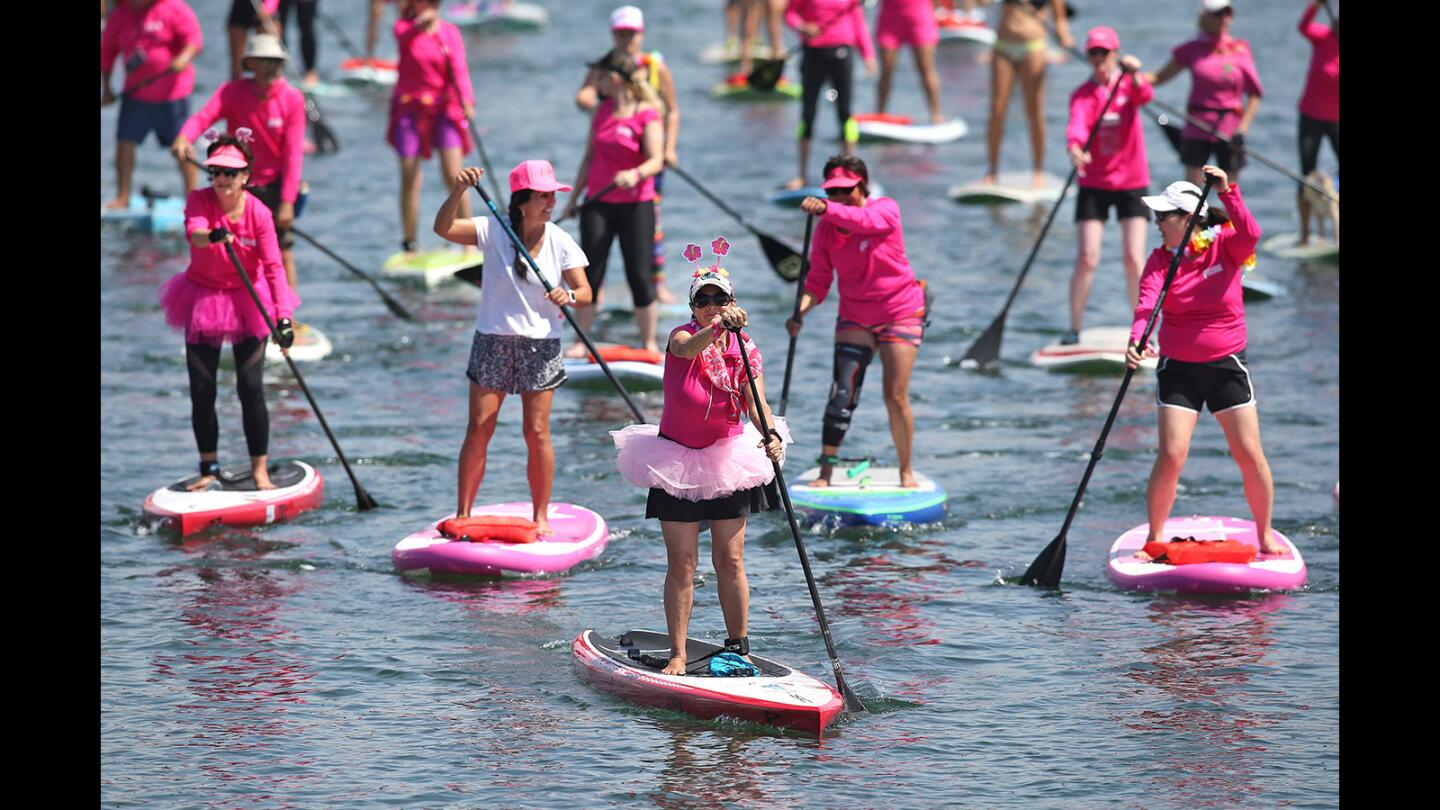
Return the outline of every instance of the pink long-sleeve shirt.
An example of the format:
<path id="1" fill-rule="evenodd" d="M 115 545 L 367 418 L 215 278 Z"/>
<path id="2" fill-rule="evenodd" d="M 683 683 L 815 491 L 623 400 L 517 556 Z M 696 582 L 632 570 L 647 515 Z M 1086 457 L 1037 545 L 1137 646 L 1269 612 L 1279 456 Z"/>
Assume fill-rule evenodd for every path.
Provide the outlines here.
<path id="1" fill-rule="evenodd" d="M 839 315 L 841 319 L 872 326 L 919 315 L 923 312 L 924 296 L 906 256 L 899 206 L 891 197 L 868 198 L 866 206 L 852 206 L 830 202 L 815 227 L 810 266 L 804 286 L 818 307 L 828 294 L 833 277 L 837 277 L 840 295 Z M 840 233 L 841 227 L 850 233 Z"/>
<path id="2" fill-rule="evenodd" d="M 398 79 L 394 89 L 394 99 L 430 99 L 430 104 L 444 97 L 446 102 L 445 112 L 447 117 L 464 121 L 463 104 L 475 102 L 465 54 L 464 43 L 459 28 L 441 19 L 435 32 L 430 34 L 417 26 L 413 20 L 398 19 L 393 29 L 398 49 Z M 458 95 L 452 90 L 446 91 L 452 84 L 453 74 L 453 84 L 459 87 Z"/>
<path id="3" fill-rule="evenodd" d="M 1234 133 L 1241 117 L 1246 95 L 1264 96 L 1248 41 L 1226 35 L 1218 39 L 1203 34 L 1178 46 L 1172 52 L 1173 61 L 1190 70 L 1192 78 L 1191 91 L 1187 102 L 1192 116 L 1204 122 L 1227 138 Z M 1185 139 L 1215 141 L 1216 139 L 1188 122 L 1181 135 Z"/>
<path id="4" fill-rule="evenodd" d="M 195 80 L 193 61 L 177 74 L 169 72 L 171 63 L 189 44 L 199 50 L 204 42 L 196 15 L 183 0 L 158 0 L 143 11 L 128 3 L 115 7 L 107 17 L 101 37 L 101 73 L 112 73 L 117 56 L 126 66 L 125 82 L 119 91 L 122 95 L 128 88 L 136 88 L 130 97 L 137 101 L 151 103 L 176 100 L 187 96 L 193 91 Z M 142 82 L 168 73 L 143 87 L 138 87 Z"/>
<path id="5" fill-rule="evenodd" d="M 1099 128 L 1090 147 L 1091 162 L 1078 174 L 1079 185 L 1088 188 L 1114 191 L 1144 188 L 1149 185 L 1149 177 L 1140 107 L 1154 98 L 1153 85 L 1137 80 L 1131 75 L 1122 75 L 1119 86 L 1102 120 L 1098 122 Z M 1070 118 L 1067 130 L 1067 146 L 1084 148 L 1114 85 L 1112 80 L 1103 85 L 1097 84 L 1092 77 L 1074 91 L 1070 99 Z"/>
<path id="6" fill-rule="evenodd" d="M 1328 26 L 1313 22 L 1319 7 L 1311 3 L 1299 22 L 1299 31 L 1312 45 L 1312 53 L 1306 82 L 1299 105 L 1299 110 L 1307 116 L 1321 121 L 1336 122 L 1340 120 L 1339 51 L 1339 36 Z"/>
<path id="7" fill-rule="evenodd" d="M 260 187 L 280 180 L 280 200 L 292 203 L 297 199 L 301 179 L 306 118 L 303 94 L 280 77 L 276 77 L 262 97 L 258 84 L 253 79 L 239 79 L 222 84 L 201 109 L 187 120 L 180 134 L 192 142 L 219 119 L 224 118 L 231 133 L 241 127 L 248 127 L 255 133 L 249 144 L 254 155 L 251 184 Z"/>
<path id="8" fill-rule="evenodd" d="M 807 47 L 824 48 L 842 46 L 851 46 L 859 49 L 864 59 L 874 59 L 874 47 L 863 9 L 857 0 L 790 0 L 785 13 L 786 24 L 797 31 L 806 22 L 818 25 L 822 29 L 818 35 L 805 41 Z"/>
<path id="9" fill-rule="evenodd" d="M 288 302 L 294 299 L 288 287 L 271 211 L 257 198 L 247 192 L 243 211 L 239 222 L 231 221 L 224 212 L 214 188 L 201 188 L 187 194 L 185 210 L 185 232 L 187 236 L 200 229 L 224 228 L 236 236 L 232 247 L 256 288 L 268 287 L 271 301 L 276 303 L 277 312 L 270 314 L 277 318 L 291 318 L 294 312 Z M 191 281 L 208 288 L 226 290 L 244 287 L 229 257 L 225 243 L 208 243 L 203 249 L 190 245 L 190 263 L 185 273 Z"/>
<path id="10" fill-rule="evenodd" d="M 1228 191 L 1219 196 L 1234 228 L 1224 227 L 1205 251 L 1195 254 L 1188 245 L 1163 304 L 1159 336 L 1160 351 L 1166 357 L 1185 362 L 1209 362 L 1239 351 L 1246 347 L 1247 337 L 1242 291 L 1242 264 L 1253 254 L 1262 232 L 1242 199 L 1238 184 L 1231 184 Z M 1142 273 L 1138 303 L 1130 335 L 1130 343 L 1137 343 L 1153 310 L 1174 254 L 1162 246 L 1156 248 L 1149 257 Z"/>

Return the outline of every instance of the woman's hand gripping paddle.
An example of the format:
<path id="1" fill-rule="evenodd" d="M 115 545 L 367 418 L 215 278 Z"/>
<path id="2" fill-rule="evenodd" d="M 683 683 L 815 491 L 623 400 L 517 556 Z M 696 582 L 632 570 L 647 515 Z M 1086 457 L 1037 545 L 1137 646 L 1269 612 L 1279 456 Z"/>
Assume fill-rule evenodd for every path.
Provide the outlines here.
<path id="1" fill-rule="evenodd" d="M 1032 562 L 1020 579 L 1020 584 L 1054 588 L 1058 586 L 1065 562 L 1067 535 L 1091 476 L 1103 453 L 1104 445 L 1136 369 L 1128 367 L 1099 437 L 1092 451 L 1084 474 L 1059 533 Z M 1197 204 L 1174 256 L 1138 345 L 1144 350 L 1162 308 L 1163 302 L 1174 278 L 1214 182 L 1214 177 L 1207 175 Z"/>

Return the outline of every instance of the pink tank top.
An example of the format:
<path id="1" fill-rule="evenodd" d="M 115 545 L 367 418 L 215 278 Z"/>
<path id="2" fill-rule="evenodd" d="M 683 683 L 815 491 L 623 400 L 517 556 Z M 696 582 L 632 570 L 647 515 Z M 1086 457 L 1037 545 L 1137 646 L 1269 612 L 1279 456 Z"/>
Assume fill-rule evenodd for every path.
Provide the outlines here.
<path id="1" fill-rule="evenodd" d="M 722 439 L 740 434 L 743 430 L 740 413 L 744 408 L 743 392 L 748 382 L 742 363 L 738 344 L 733 333 L 725 350 L 717 353 L 724 366 L 723 376 L 728 383 L 724 386 L 716 385 L 706 369 L 706 352 L 693 358 L 682 358 L 666 349 L 663 387 L 665 404 L 658 431 L 666 437 L 691 449 L 703 449 Z M 761 358 L 758 348 L 748 341 L 746 350 L 752 371 L 757 378 L 762 374 Z M 702 329 L 694 320 L 671 331 L 671 335 L 682 329 L 693 334 Z"/>

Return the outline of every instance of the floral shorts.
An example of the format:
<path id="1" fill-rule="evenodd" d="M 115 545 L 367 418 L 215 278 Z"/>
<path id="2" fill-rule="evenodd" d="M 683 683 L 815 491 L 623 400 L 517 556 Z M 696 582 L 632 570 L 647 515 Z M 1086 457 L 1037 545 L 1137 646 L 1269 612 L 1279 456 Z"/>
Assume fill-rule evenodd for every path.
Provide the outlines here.
<path id="1" fill-rule="evenodd" d="M 466 376 L 472 382 L 481 387 L 512 394 L 555 389 L 566 381 L 559 338 L 539 339 L 518 336 L 485 334 L 477 331 L 474 336 Z"/>

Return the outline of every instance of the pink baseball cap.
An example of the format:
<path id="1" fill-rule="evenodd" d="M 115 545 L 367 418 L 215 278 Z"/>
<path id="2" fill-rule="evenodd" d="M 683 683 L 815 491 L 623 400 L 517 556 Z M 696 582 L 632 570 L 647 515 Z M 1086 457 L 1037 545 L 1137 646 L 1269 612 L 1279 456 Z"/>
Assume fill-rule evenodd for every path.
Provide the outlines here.
<path id="1" fill-rule="evenodd" d="M 571 192 L 573 187 L 560 184 L 555 177 L 553 166 L 547 160 L 526 160 L 517 165 L 509 174 L 509 184 L 511 193 L 524 189 L 542 192 L 558 191 Z"/>
<path id="2" fill-rule="evenodd" d="M 610 16 L 610 30 L 627 30 L 644 31 L 643 12 L 637 6 L 623 6 L 614 10 Z"/>
<path id="3" fill-rule="evenodd" d="M 1106 26 L 1098 26 L 1089 30 L 1085 44 L 1085 51 L 1095 48 L 1102 48 L 1113 51 L 1119 49 L 1120 44 L 1118 35 L 1114 29 Z"/>
<path id="4" fill-rule="evenodd" d="M 823 189 L 838 188 L 850 188 L 866 182 L 860 175 L 842 166 L 837 166 L 830 171 L 821 185 Z"/>
<path id="5" fill-rule="evenodd" d="M 227 144 L 218 149 L 208 157 L 204 164 L 207 167 L 215 167 L 241 169 L 246 169 L 251 165 L 237 146 Z"/>

